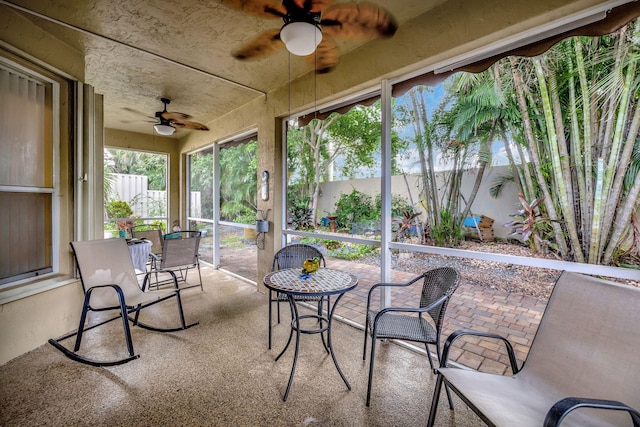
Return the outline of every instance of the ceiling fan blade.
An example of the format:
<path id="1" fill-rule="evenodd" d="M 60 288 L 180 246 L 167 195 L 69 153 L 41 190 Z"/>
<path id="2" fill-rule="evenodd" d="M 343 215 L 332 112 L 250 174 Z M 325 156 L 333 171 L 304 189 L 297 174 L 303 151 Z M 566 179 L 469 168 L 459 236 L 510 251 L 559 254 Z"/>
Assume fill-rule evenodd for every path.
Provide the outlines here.
<path id="1" fill-rule="evenodd" d="M 163 111 L 165 112 L 161 112 L 160 117 L 163 119 L 170 121 L 180 121 L 187 120 L 191 118 L 193 118 L 189 115 L 184 113 L 176 112 L 171 112 Z"/>
<path id="2" fill-rule="evenodd" d="M 122 120 L 119 122 L 128 124 L 139 123 L 157 123 L 157 119 L 153 119 L 152 121 L 151 117 L 149 120 Z"/>
<path id="3" fill-rule="evenodd" d="M 334 0 L 293 0 L 293 3 L 302 9 L 312 13 L 319 13 L 334 3 Z"/>
<path id="4" fill-rule="evenodd" d="M 171 121 L 170 124 L 174 127 L 178 129 L 182 129 L 199 130 L 207 131 L 210 129 L 205 125 L 197 122 L 191 121 L 176 121 L 178 122 Z"/>
<path id="5" fill-rule="evenodd" d="M 320 74 L 324 74 L 329 72 L 335 68 L 339 62 L 340 51 L 335 42 L 331 37 L 325 35 L 323 39 L 316 49 L 315 53 L 307 56 L 304 58 L 316 69 L 316 73 Z"/>
<path id="6" fill-rule="evenodd" d="M 272 29 L 264 32 L 232 53 L 233 56 L 237 59 L 256 59 L 265 57 L 285 47 L 280 38 L 280 29 Z"/>
<path id="7" fill-rule="evenodd" d="M 271 18 L 280 18 L 286 15 L 287 11 L 283 4 L 283 2 L 279 0 L 222 0 L 221 3 L 226 6 L 231 8 L 262 17 Z"/>
<path id="8" fill-rule="evenodd" d="M 132 108 L 127 107 L 123 107 L 122 109 L 127 112 L 135 114 L 141 116 L 143 116 L 150 119 L 154 119 L 154 117 L 140 111 L 136 110 Z"/>
<path id="9" fill-rule="evenodd" d="M 398 28 L 398 24 L 391 14 L 385 9 L 375 4 L 365 2 L 354 4 L 338 4 L 329 8 L 324 12 L 320 23 L 324 33 L 334 37 L 346 39 L 363 40 L 381 37 L 390 37 L 394 35 Z"/>

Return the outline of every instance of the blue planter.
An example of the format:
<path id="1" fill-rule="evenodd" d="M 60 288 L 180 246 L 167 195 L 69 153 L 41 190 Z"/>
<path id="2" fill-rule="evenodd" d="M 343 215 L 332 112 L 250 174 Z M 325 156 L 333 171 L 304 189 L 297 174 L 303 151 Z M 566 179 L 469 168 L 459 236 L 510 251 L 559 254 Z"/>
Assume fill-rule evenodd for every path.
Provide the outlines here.
<path id="1" fill-rule="evenodd" d="M 420 225 L 417 226 L 415 225 L 410 226 L 409 235 L 415 236 L 419 236 L 422 232 L 422 226 Z"/>

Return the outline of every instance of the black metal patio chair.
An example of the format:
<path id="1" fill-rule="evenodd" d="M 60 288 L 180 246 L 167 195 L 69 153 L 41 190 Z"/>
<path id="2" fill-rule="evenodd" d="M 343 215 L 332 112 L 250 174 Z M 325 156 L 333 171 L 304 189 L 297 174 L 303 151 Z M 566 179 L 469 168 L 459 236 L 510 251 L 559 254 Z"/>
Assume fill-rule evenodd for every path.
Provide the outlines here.
<path id="1" fill-rule="evenodd" d="M 316 248 L 312 246 L 304 244 L 292 244 L 282 248 L 275 254 L 272 265 L 272 271 L 290 268 L 299 268 L 302 270 L 303 264 L 306 259 L 318 258 L 321 267 L 326 267 L 326 260 L 320 251 Z M 269 290 L 269 315 L 268 320 L 269 324 L 268 331 L 268 348 L 271 349 L 272 345 L 272 305 L 277 303 L 277 322 L 280 323 L 280 303 L 288 300 L 285 294 Z M 297 301 L 318 302 L 318 314 L 322 315 L 322 307 L 323 299 L 315 296 L 302 296 L 294 298 Z M 327 310 L 329 310 L 329 300 L 327 297 Z"/>
<path id="2" fill-rule="evenodd" d="M 440 340 L 445 312 L 448 304 L 459 283 L 459 275 L 456 269 L 448 267 L 441 267 L 426 272 L 406 283 L 380 283 L 372 286 L 368 293 L 364 337 L 363 360 L 366 360 L 367 338 L 371 334 L 372 341 L 371 345 L 370 364 L 367 391 L 366 406 L 370 406 L 370 400 L 373 376 L 376 340 L 390 339 L 424 343 L 431 369 L 435 370 L 428 344 L 435 345 L 438 362 L 440 358 Z M 420 282 L 422 286 L 419 304 L 413 307 L 399 307 L 395 306 L 378 309 L 372 309 L 372 296 L 375 291 L 379 292 L 386 287 L 405 287 L 414 285 L 419 286 Z M 451 400 L 449 395 L 450 404 L 453 408 Z"/>

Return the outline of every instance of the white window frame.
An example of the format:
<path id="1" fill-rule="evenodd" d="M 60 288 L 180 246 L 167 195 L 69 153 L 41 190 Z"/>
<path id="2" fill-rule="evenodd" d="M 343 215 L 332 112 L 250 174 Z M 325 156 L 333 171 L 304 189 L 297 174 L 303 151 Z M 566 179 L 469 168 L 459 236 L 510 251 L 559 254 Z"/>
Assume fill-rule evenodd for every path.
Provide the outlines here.
<path id="1" fill-rule="evenodd" d="M 52 193 L 51 232 L 51 263 L 52 271 L 41 275 L 28 277 L 0 284 L 0 291 L 37 280 L 39 281 L 60 274 L 60 257 L 57 249 L 60 243 L 60 179 L 59 174 L 60 166 L 60 86 L 58 82 L 32 69 L 17 63 L 5 57 L 0 57 L 0 65 L 29 79 L 37 81 L 45 85 L 45 90 L 51 90 L 52 125 L 50 129 L 45 129 L 45 132 L 52 131 L 52 188 L 29 187 L 0 185 L 0 191 L 6 191 L 36 193 Z"/>

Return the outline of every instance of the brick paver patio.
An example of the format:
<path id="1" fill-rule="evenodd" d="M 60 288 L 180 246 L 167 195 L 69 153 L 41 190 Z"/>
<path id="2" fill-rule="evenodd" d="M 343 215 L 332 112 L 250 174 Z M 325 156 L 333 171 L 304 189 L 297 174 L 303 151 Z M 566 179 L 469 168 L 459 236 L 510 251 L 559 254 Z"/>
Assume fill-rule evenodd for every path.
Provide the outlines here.
<path id="1" fill-rule="evenodd" d="M 469 284 L 462 279 L 447 309 L 444 325 L 443 342 L 450 333 L 459 329 L 472 329 L 495 332 L 509 338 L 514 347 L 519 364 L 525 359 L 546 305 L 546 300 L 526 296 L 514 293 L 509 293 Z M 367 293 L 372 285 L 379 282 L 380 271 L 377 266 L 328 258 L 326 264 L 332 268 L 350 272 L 360 278 L 358 287 L 344 296 L 336 310 L 336 314 L 357 324 L 364 325 Z M 465 336 L 452 350 L 450 359 L 469 367 L 487 372 L 502 373 L 509 372 L 508 359 L 501 343 Z M 221 256 L 221 267 L 257 282 L 254 251 L 245 249 Z M 421 285 L 408 288 L 393 289 L 392 298 L 395 304 L 406 303 L 410 306 L 417 306 Z M 392 282 L 406 282 L 415 277 L 414 273 L 392 271 Z"/>
<path id="2" fill-rule="evenodd" d="M 520 363 L 525 359 L 546 305 L 546 301 L 513 293 L 507 293 L 468 284 L 462 279 L 447 309 L 444 325 L 443 342 L 452 331 L 460 329 L 472 329 L 495 332 L 509 338 L 515 349 L 517 358 Z M 466 337 L 452 350 L 450 359 L 469 367 L 487 372 L 503 373 L 509 370 L 508 359 L 503 346 L 498 342 L 483 340 L 473 337 Z M 336 314 L 364 326 L 367 294 L 371 286 L 379 281 L 379 268 L 369 265 L 331 259 L 330 267 L 349 271 L 360 278 L 358 287 L 344 296 L 336 310 Z M 421 289 L 420 285 L 407 288 L 396 288 L 392 290 L 392 299 L 395 305 L 417 306 Z M 413 273 L 393 271 L 392 282 L 406 282 L 417 276 Z"/>

